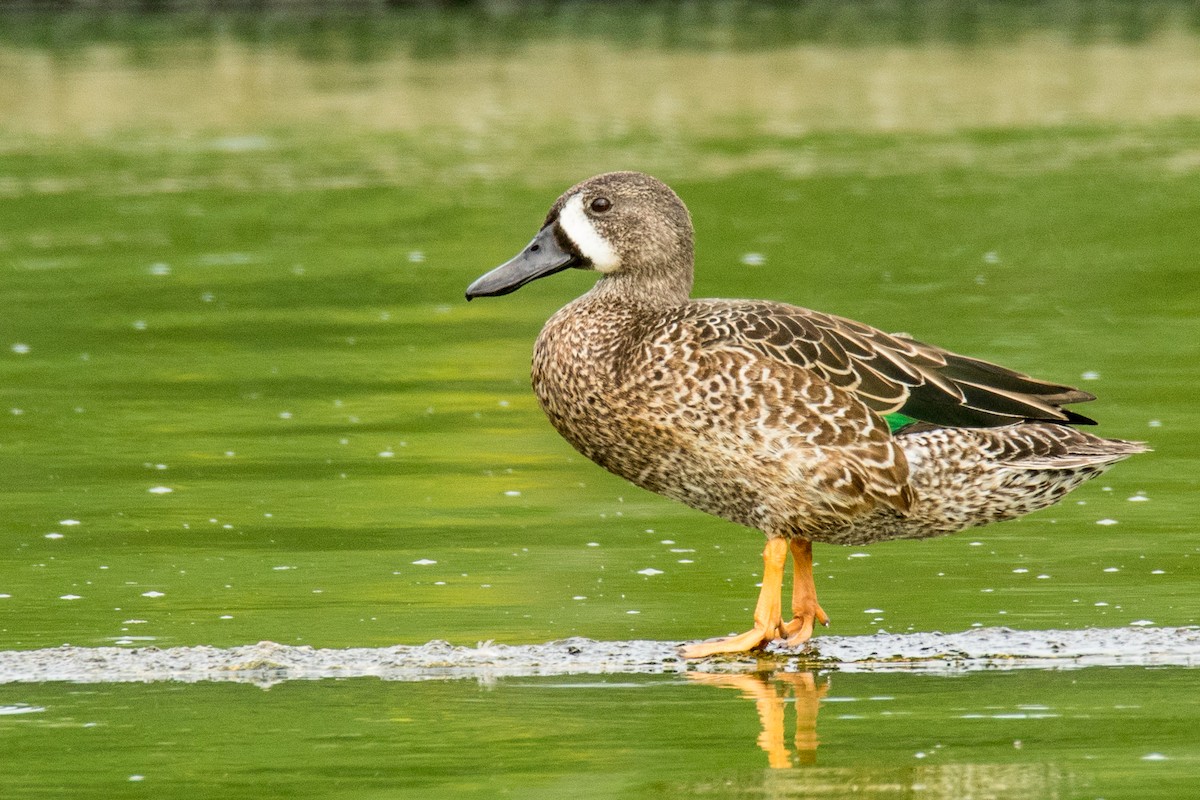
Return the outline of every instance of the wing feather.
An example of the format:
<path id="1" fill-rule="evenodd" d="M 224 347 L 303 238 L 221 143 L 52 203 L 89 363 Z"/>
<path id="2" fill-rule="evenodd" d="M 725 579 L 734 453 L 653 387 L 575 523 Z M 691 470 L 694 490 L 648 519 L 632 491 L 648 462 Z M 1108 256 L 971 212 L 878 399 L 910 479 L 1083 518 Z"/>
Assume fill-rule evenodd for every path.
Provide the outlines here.
<path id="1" fill-rule="evenodd" d="M 891 334 L 853 320 L 781 303 L 744 301 L 702 300 L 687 305 L 684 313 L 709 329 L 704 339 L 716 345 L 751 349 L 778 362 L 812 371 L 833 385 L 852 392 L 877 414 L 901 413 L 932 424 L 969 427 L 994 427 L 1024 420 L 1094 425 L 1094 421 L 1061 406 L 1095 399 L 1091 394 L 1065 385 L 1042 381 L 990 362 L 965 356 L 917 340 L 906 334 Z"/>

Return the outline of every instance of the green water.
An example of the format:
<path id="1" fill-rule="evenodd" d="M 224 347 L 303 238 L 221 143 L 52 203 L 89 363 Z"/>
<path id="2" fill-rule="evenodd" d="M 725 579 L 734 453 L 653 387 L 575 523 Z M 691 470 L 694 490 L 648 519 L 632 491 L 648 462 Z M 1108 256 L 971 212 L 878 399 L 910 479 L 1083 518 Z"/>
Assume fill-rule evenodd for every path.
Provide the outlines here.
<path id="1" fill-rule="evenodd" d="M 311 28 L 190 17 L 106 18 L 102 25 L 5 18 L 0 97 L 0 487 L 0 648 L 23 649 L 69 644 L 233 645 L 267 639 L 324 646 L 541 641 L 568 636 L 684 640 L 744 629 L 757 589 L 760 536 L 637 490 L 578 457 L 545 423 L 527 387 L 530 346 L 546 316 L 590 285 L 587 274 L 563 274 L 497 300 L 461 301 L 467 282 L 520 249 L 565 186 L 606 168 L 643 168 L 670 182 L 692 209 L 698 233 L 697 295 L 778 299 L 846 315 L 1093 392 L 1101 434 L 1148 440 L 1155 448 L 1030 518 L 935 541 L 816 549 L 818 590 L 839 634 L 994 626 L 1064 628 L 1200 623 L 1200 417 L 1194 402 L 1200 335 L 1196 226 L 1200 201 L 1200 40 L 1170 3 L 1148 18 L 1087 28 L 983 15 L 965 42 L 917 13 L 915 34 L 886 17 L 885 34 L 858 43 L 849 20 L 818 36 L 804 17 L 753 47 L 759 12 L 685 18 L 686 43 L 664 41 L 661 10 L 626 17 L 565 9 L 531 29 L 517 16 L 501 36 L 471 15 L 332 19 Z M 3 794 L 224 794 L 614 796 L 847 794 L 860 783 L 880 795 L 1101 797 L 1173 796 L 1198 773 L 1193 671 L 1128 669 L 945 677 L 833 675 L 836 694 L 894 696 L 858 721 L 834 701 L 820 707 L 818 768 L 767 776 L 754 705 L 734 692 L 668 678 L 474 684 L 313 683 L 260 690 L 239 686 L 2 686 L 0 706 L 46 708 L 0 717 Z M 987 721 L 1022 704 L 1049 706 L 1055 718 Z M 418 21 L 451 44 L 429 53 L 406 30 Z"/>
<path id="2" fill-rule="evenodd" d="M 0 704 L 19 694 L 25 710 L 4 717 L 6 796 L 75 797 L 554 797 L 918 797 L 955 799 L 967 797 L 1185 797 L 1193 789 L 1200 764 L 1193 724 L 1200 711 L 1191 670 L 1088 670 L 1076 672 L 980 673 L 953 679 L 904 674 L 841 674 L 780 678 L 744 676 L 746 685 L 717 686 L 659 676 L 504 679 L 490 686 L 467 682 L 387 683 L 367 680 L 286 683 L 267 690 L 229 684 L 71 686 L 51 685 L 0 690 Z M 778 718 L 774 736 L 765 736 L 759 712 Z"/>

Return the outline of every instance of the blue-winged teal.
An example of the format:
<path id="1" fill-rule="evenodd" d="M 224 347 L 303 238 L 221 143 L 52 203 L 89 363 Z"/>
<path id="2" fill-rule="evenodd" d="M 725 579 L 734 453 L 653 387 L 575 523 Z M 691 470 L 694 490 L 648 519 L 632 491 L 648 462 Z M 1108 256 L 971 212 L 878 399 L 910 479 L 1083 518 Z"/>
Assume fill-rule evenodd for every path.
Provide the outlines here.
<path id="1" fill-rule="evenodd" d="M 1052 504 L 1079 484 L 1145 447 L 1140 443 L 1100 438 L 1069 426 L 1093 421 L 1062 406 L 1092 400 L 1094 396 L 836 316 L 775 302 L 714 299 L 692 300 L 694 234 L 688 211 L 670 187 L 642 173 L 618 172 L 598 176 L 572 187 L 553 204 L 540 231 L 519 255 L 470 284 L 466 298 L 506 294 L 535 279 L 570 268 L 592 269 L 602 276 L 592 289 L 551 316 L 536 342 L 532 364 L 533 389 L 552 424 L 580 453 L 636 485 L 765 533 L 764 576 L 750 632 L 692 645 L 683 650 L 687 657 L 749 650 L 781 637 L 793 646 L 810 638 L 815 622 L 829 623 L 817 600 L 812 573 L 811 542 L 860 545 L 888 539 L 932 537 L 1023 515 Z M 793 618 L 785 622 L 781 613 L 782 580 L 789 550 L 794 561 Z"/>

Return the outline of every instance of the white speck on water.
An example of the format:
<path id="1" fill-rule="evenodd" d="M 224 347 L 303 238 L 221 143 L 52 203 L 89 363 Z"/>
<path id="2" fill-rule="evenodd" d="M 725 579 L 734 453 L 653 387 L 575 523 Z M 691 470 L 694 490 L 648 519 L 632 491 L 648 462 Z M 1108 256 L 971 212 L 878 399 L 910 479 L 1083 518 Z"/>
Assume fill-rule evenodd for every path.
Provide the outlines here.
<path id="1" fill-rule="evenodd" d="M 982 546 L 983 543 L 979 541 L 971 541 L 973 542 L 969 542 L 969 546 L 975 547 L 978 546 Z"/>
<path id="2" fill-rule="evenodd" d="M 164 596 L 164 593 L 162 592 L 151 590 L 152 591 L 143 592 L 141 596 L 149 598 L 156 598 Z"/>
<path id="3" fill-rule="evenodd" d="M 1155 575 L 1160 575 L 1165 574 L 1165 571 L 1161 569 L 1155 569 L 1157 570 L 1152 570 L 1150 574 Z"/>
<path id="4" fill-rule="evenodd" d="M 31 348 L 27 343 L 13 343 L 10 348 L 13 353 L 21 355 L 27 354 L 30 352 Z"/>
<path id="5" fill-rule="evenodd" d="M 624 612 L 629 615 L 637 615 L 641 613 L 639 610 L 627 610 L 629 611 Z"/>
<path id="6" fill-rule="evenodd" d="M 638 574 L 649 576 L 651 576 L 663 574 L 664 571 L 653 568 L 644 568 L 646 569 L 639 570 Z"/>
<path id="7" fill-rule="evenodd" d="M 1109 567 L 1103 569 L 1103 572 L 1108 573 L 1115 573 L 1119 571 L 1119 568 L 1115 567 Z"/>
<path id="8" fill-rule="evenodd" d="M 1148 426 L 1153 428 L 1157 428 L 1162 426 L 1162 421 L 1157 419 L 1153 419 L 1148 421 Z"/>
<path id="9" fill-rule="evenodd" d="M 1080 377 L 1084 380 L 1097 380 L 1101 377 L 1099 371 L 1090 370 L 1082 373 Z"/>
<path id="10" fill-rule="evenodd" d="M 425 254 L 419 250 L 414 250 L 409 252 L 407 257 L 409 262 L 414 263 L 423 263 L 426 259 Z"/>
<path id="11" fill-rule="evenodd" d="M 585 600 L 588 598 L 585 596 L 581 595 L 577 595 L 572 597 L 572 599 L 578 601 Z"/>
<path id="12" fill-rule="evenodd" d="M 54 532 L 44 534 L 44 538 L 53 540 L 62 539 L 64 534 Z"/>
<path id="13" fill-rule="evenodd" d="M 1012 570 L 1013 573 L 1021 574 L 1030 572 L 1027 568 L 1017 568 Z"/>
<path id="14" fill-rule="evenodd" d="M 1146 755 L 1141 757 L 1141 760 L 1146 761 L 1163 761 L 1168 760 L 1167 756 L 1163 754 L 1155 752 L 1156 753 L 1150 753 Z"/>
<path id="15" fill-rule="evenodd" d="M 35 706 L 30 706 L 22 704 L 12 705 L 0 706 L 0 715 L 16 715 L 30 713 L 38 713 L 47 711 L 45 707 Z"/>
<path id="16" fill-rule="evenodd" d="M 389 450 L 385 450 L 378 453 L 378 457 L 383 458 L 391 458 L 395 455 L 394 451 Z"/>
<path id="17" fill-rule="evenodd" d="M 11 408 L 10 413 L 14 416 L 19 416 L 23 414 L 25 410 L 18 408 Z"/>
<path id="18" fill-rule="evenodd" d="M 497 404 L 500 407 L 506 408 L 510 406 L 510 402 L 507 400 L 499 400 Z"/>
<path id="19" fill-rule="evenodd" d="M 644 532 L 648 534 L 654 534 L 656 530 L 652 529 L 645 529 Z"/>
<path id="20" fill-rule="evenodd" d="M 667 545 L 672 545 L 676 543 L 674 540 L 666 539 L 660 541 L 660 544 Z"/>
<path id="21" fill-rule="evenodd" d="M 144 780 L 144 776 L 139 774 L 129 775 L 128 781 L 133 782 L 140 782 Z"/>
<path id="22" fill-rule="evenodd" d="M 1109 518 L 1103 518 L 1105 519 L 1097 520 L 1096 524 L 1105 526 L 1109 526 L 1118 524 L 1117 520 Z"/>
<path id="23" fill-rule="evenodd" d="M 1140 619 L 1142 620 L 1136 620 L 1129 623 L 1130 626 L 1136 626 L 1141 627 L 1152 626 L 1156 623 L 1150 620 Z"/>
<path id="24" fill-rule="evenodd" d="M 682 564 L 690 564 L 694 563 L 694 561 L 690 559 L 680 559 L 676 562 Z"/>
<path id="25" fill-rule="evenodd" d="M 147 620 L 141 619 L 129 619 L 124 621 L 120 624 L 126 625 L 147 624 Z"/>
<path id="26" fill-rule="evenodd" d="M 72 594 L 61 595 L 59 599 L 68 600 L 73 600 L 82 599 L 82 597 L 78 595 Z"/>
<path id="27" fill-rule="evenodd" d="M 517 490 L 509 490 L 504 492 L 504 495 L 510 497 L 517 497 L 521 496 L 521 492 Z"/>
<path id="28" fill-rule="evenodd" d="M 754 252 L 750 252 L 742 255 L 740 259 L 741 263 L 748 266 L 760 266 L 765 263 L 765 254 Z"/>
<path id="29" fill-rule="evenodd" d="M 0 599 L 10 599 L 13 595 L 6 593 L 0 593 Z"/>
<path id="30" fill-rule="evenodd" d="M 984 253 L 982 258 L 985 263 L 992 264 L 996 264 L 1000 262 L 1000 257 L 996 251 L 989 251 Z"/>
<path id="31" fill-rule="evenodd" d="M 1150 498 L 1141 493 L 1133 495 L 1126 499 L 1130 502 L 1142 502 L 1149 501 Z"/>
<path id="32" fill-rule="evenodd" d="M 172 493 L 173 489 L 169 487 L 163 486 L 156 486 L 148 489 L 147 492 L 154 494 L 165 494 Z"/>
<path id="33" fill-rule="evenodd" d="M 219 619 L 223 620 L 227 620 L 235 618 L 232 616 L 234 615 L 224 614 L 226 615 L 221 615 L 220 614 Z"/>
<path id="34" fill-rule="evenodd" d="M 446 585 L 446 581 L 436 581 L 435 580 L 434 585 L 438 586 L 442 586 Z"/>
<path id="35" fill-rule="evenodd" d="M 671 548 L 670 551 L 672 553 L 681 554 L 692 553 L 697 552 L 692 548 Z"/>
<path id="36" fill-rule="evenodd" d="M 871 557 L 868 553 L 857 552 L 849 555 L 848 558 L 860 558 Z"/>
<path id="37" fill-rule="evenodd" d="M 147 324 L 145 320 L 136 320 L 132 323 L 132 327 L 136 330 L 146 330 Z"/>
<path id="38" fill-rule="evenodd" d="M 1038 579 L 1049 579 L 1052 577 L 1048 574 L 1040 574 L 1035 577 Z"/>
<path id="39" fill-rule="evenodd" d="M 598 547 L 601 545 L 597 542 L 588 542 L 585 546 L 592 547 Z"/>
<path id="40" fill-rule="evenodd" d="M 282 565 L 271 567 L 275 571 L 283 571 L 292 570 L 296 568 L 294 566 Z"/>
<path id="41" fill-rule="evenodd" d="M 439 563 L 435 560 L 427 559 L 428 558 L 423 558 L 410 562 L 414 565 L 424 566 L 429 565 L 433 565 Z"/>
<path id="42" fill-rule="evenodd" d="M 914 757 L 918 759 L 923 759 L 927 757 L 927 754 L 924 752 L 919 752 L 915 753 Z"/>
<path id="43" fill-rule="evenodd" d="M 211 140 L 211 147 L 215 150 L 230 153 L 240 153 L 265 150 L 272 148 L 272 140 L 268 137 L 257 135 L 235 135 L 215 138 Z M 142 780 L 141 775 L 130 777 Z"/>
<path id="44" fill-rule="evenodd" d="M 293 415 L 291 411 L 283 411 L 278 414 L 280 419 L 292 419 Z"/>
<path id="45" fill-rule="evenodd" d="M 64 520 L 60 520 L 58 524 L 62 526 L 75 526 L 81 524 L 80 521 L 73 519 L 68 519 Z"/>
<path id="46" fill-rule="evenodd" d="M 1096 607 L 1106 607 L 1110 604 L 1109 603 L 1104 601 L 1101 601 L 1094 603 L 1095 608 Z"/>
<path id="47" fill-rule="evenodd" d="M 151 265 L 146 269 L 147 273 L 153 276 L 166 276 L 171 274 L 171 267 L 165 263 L 160 262 Z"/>
<path id="48" fill-rule="evenodd" d="M 881 614 L 885 612 L 882 609 L 874 608 L 868 608 L 863 611 L 863 613 L 876 614 Z"/>

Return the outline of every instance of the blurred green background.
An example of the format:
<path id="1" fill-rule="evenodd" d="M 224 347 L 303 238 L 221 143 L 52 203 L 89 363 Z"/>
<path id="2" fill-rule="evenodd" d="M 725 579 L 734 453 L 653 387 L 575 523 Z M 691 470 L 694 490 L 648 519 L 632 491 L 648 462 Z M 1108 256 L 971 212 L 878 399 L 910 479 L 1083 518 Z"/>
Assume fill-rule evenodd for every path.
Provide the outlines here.
<path id="1" fill-rule="evenodd" d="M 0 12 L 0 438 L 0 646 L 238 644 L 265 639 L 322 646 L 539 641 L 568 636 L 684 640 L 745 628 L 757 589 L 760 536 L 635 489 L 576 455 L 544 421 L 527 385 L 530 347 L 544 319 L 590 285 L 590 275 L 564 274 L 502 299 L 463 303 L 465 284 L 521 248 L 566 186 L 605 169 L 643 169 L 672 184 L 692 209 L 698 233 L 697 295 L 772 298 L 837 313 L 1094 392 L 1100 434 L 1148 440 L 1154 448 L 1033 517 L 944 539 L 816 551 L 820 596 L 838 634 L 1005 625 L 1022 628 L 1195 624 L 1200 613 L 1198 349 L 1200 176 L 1200 14 L 1195 3 L 743 3 L 221 4 L 215 3 L 26 4 Z M 616 765 L 626 791 L 649 791 L 653 763 L 642 753 Z M 444 746 L 469 746 L 468 730 L 451 714 Z M 1164 768 L 1196 767 L 1196 744 L 1166 737 L 1189 758 Z M 40 715 L 14 715 L 11 736 Z M 439 704 L 432 689 L 405 702 Z M 1021 758 L 1008 739 L 1000 763 Z M 685 714 L 663 725 L 695 728 Z"/>

